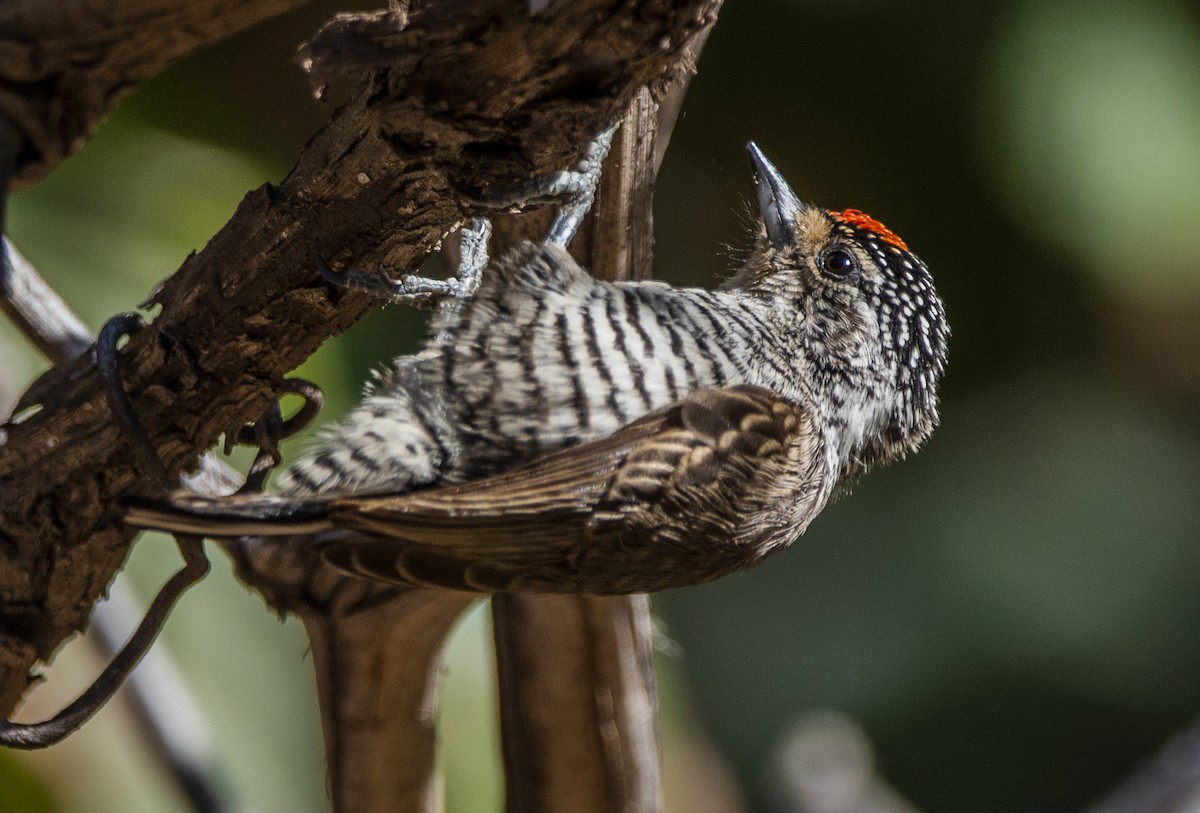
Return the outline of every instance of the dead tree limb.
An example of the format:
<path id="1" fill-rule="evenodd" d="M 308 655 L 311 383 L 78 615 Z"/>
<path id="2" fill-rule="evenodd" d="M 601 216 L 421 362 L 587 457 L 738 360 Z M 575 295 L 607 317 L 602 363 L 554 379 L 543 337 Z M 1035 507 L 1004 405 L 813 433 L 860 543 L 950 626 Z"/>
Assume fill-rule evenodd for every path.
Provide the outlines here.
<path id="1" fill-rule="evenodd" d="M 21 136 L 20 158 L 13 180 L 17 188 L 40 179 L 85 143 L 106 113 L 141 80 L 154 76 L 188 53 L 299 6 L 310 0 L 193 0 L 125 0 L 101 5 L 87 0 L 0 0 L 0 119 L 6 117 Z"/>
<path id="2" fill-rule="evenodd" d="M 659 723 L 649 604 L 647 596 L 597 597 L 502 595 L 492 601 L 498 669 L 503 750 L 509 811 L 589 810 L 646 813 L 663 809 Z M 573 252 L 595 275 L 612 280 L 650 278 L 653 252 L 652 207 L 654 181 L 694 69 L 680 74 L 659 101 L 643 88 L 627 111 L 605 168 L 595 207 Z M 688 52 L 689 67 L 697 59 L 708 33 L 708 28 L 693 39 Z"/>
<path id="3" fill-rule="evenodd" d="M 646 595 L 601 597 L 502 594 L 493 599 L 500 686 L 502 739 L 507 791 L 507 810 L 511 813 L 538 813 L 557 810 L 650 813 L 663 808 L 659 753 L 658 711 L 648 601 Z"/>

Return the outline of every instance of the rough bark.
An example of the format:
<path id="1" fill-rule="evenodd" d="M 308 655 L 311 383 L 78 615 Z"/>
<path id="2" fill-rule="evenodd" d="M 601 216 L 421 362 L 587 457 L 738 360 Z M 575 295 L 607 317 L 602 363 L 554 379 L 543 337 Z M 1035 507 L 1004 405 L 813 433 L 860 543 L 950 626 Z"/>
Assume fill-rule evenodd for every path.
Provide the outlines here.
<path id="1" fill-rule="evenodd" d="M 302 548 L 267 540 L 249 540 L 234 548 L 242 578 L 258 586 L 272 606 L 299 616 L 309 636 L 316 678 L 326 758 L 327 784 L 332 810 L 341 813 L 434 813 L 442 808 L 435 761 L 437 692 L 445 636 L 459 616 L 478 596 L 453 591 L 397 588 L 344 575 Z"/>
<path id="2" fill-rule="evenodd" d="M 38 180 L 85 143 L 106 113 L 142 79 L 154 76 L 183 55 L 303 4 L 310 0 L 195 0 L 183 4 L 177 0 L 130 0 L 101 4 L 84 0 L 0 0 L 0 120 L 6 116 L 20 135 L 21 149 L 14 179 L 18 186 Z"/>
<path id="3" fill-rule="evenodd" d="M 489 1 L 432 3 L 405 21 L 390 13 L 340 16 L 315 39 L 306 55 L 319 83 L 342 53 L 357 66 L 389 66 L 367 77 L 352 98 L 311 141 L 286 181 L 250 192 L 224 228 L 154 293 L 150 303 L 163 308 L 151 326 L 133 336 L 123 351 L 125 384 L 158 452 L 172 473 L 185 469 L 224 432 L 262 414 L 283 374 L 303 361 L 326 338 L 346 328 L 370 306 L 367 297 L 326 287 L 313 273 L 314 258 L 408 272 L 469 212 L 458 189 L 558 168 L 572 162 L 589 136 L 618 114 L 641 85 L 657 88 L 679 67 L 686 43 L 715 14 L 715 2 L 568 2 L 530 18 L 523 3 Z M 108 416 L 93 360 L 88 355 L 50 371 L 27 393 L 22 406 L 41 405 L 37 413 L 0 431 L 0 710 L 9 711 L 28 684 L 30 668 L 85 622 L 88 612 L 124 559 L 132 533 L 119 524 L 117 501 L 138 487 L 138 477 Z"/>

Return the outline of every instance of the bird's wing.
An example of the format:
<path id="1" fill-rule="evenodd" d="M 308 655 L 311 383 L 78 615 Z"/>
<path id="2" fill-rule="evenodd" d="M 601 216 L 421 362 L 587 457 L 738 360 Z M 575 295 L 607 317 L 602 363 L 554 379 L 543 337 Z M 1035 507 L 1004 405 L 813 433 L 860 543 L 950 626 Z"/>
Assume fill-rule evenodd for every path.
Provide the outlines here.
<path id="1" fill-rule="evenodd" d="M 603 438 L 549 454 L 508 472 L 454 486 L 429 489 L 393 497 L 345 498 L 329 503 L 330 522 L 363 535 L 325 547 L 325 557 L 338 567 L 369 578 L 479 591 L 522 590 L 599 593 L 641 592 L 703 581 L 756 562 L 768 551 L 793 538 L 824 503 L 823 459 L 810 416 L 798 405 L 764 388 L 743 385 L 700 390 Z"/>

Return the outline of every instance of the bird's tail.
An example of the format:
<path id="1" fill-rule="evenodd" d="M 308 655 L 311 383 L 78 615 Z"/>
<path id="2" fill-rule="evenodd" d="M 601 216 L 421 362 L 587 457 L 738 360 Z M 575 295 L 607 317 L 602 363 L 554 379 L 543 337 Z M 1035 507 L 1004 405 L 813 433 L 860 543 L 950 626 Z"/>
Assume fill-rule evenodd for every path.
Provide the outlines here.
<path id="1" fill-rule="evenodd" d="M 126 501 L 125 523 L 139 528 L 222 538 L 249 536 L 285 536 L 314 534 L 331 530 L 326 500 L 302 499 L 263 494 L 210 498 L 187 494 L 174 494 L 161 499 L 133 498 Z"/>

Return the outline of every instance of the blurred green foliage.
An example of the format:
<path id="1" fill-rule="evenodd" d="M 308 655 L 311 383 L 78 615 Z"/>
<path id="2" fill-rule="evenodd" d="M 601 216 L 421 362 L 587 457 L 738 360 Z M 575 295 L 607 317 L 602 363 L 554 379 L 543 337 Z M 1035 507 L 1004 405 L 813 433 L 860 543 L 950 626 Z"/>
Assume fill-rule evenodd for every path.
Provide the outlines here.
<path id="1" fill-rule="evenodd" d="M 865 480 L 852 496 L 827 509 L 800 543 L 752 572 L 658 598 L 656 606 L 675 645 L 662 670 L 668 779 L 674 810 L 699 810 L 686 778 L 716 773 L 705 738 L 723 755 L 749 807 L 765 810 L 767 766 L 794 721 L 813 708 L 836 707 L 865 724 L 888 780 L 929 813 L 1075 810 L 1100 797 L 1200 710 L 1200 548 L 1200 432 L 1197 428 L 1200 344 L 1200 23 L 1195 4 L 1006 0 L 993 4 L 765 1 L 728 4 L 706 48 L 665 164 L 656 200 L 657 274 L 676 283 L 711 284 L 728 268 L 721 246 L 741 244 L 751 184 L 741 145 L 754 138 L 806 198 L 832 208 L 863 207 L 900 233 L 932 267 L 954 328 L 941 427 L 920 455 Z M 311 100 L 290 51 L 332 8 L 324 3 L 207 50 L 138 89 L 81 154 L 11 203 L 10 234 L 92 326 L 138 302 L 223 223 L 245 191 L 280 177 L 330 107 Z M 304 641 L 294 622 L 280 625 L 220 567 L 170 621 L 166 640 L 208 712 L 233 785 L 260 811 L 323 810 L 319 748 Z M 181 810 L 180 801 L 109 710 L 58 749 L 31 758 L 0 755 L 0 810 Z M 451 647 L 443 722 L 448 808 L 453 811 L 500 810 L 486 612 L 475 612 Z M 323 348 L 300 372 L 325 386 L 334 418 L 352 404 L 370 368 L 417 345 L 425 316 L 389 307 Z M 148 538 L 136 548 L 128 576 L 146 596 L 171 565 L 166 541 Z M 7 332 L 0 334 L 5 370 L 28 381 L 39 363 Z M 48 790 L 19 791 L 15 771 L 32 771 Z"/>
<path id="2" fill-rule="evenodd" d="M 0 813 L 52 813 L 55 809 L 52 797 L 43 784 L 10 752 L 0 752 L 0 788 L 5 789 L 0 797 Z"/>

